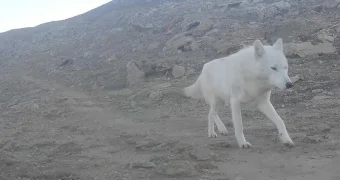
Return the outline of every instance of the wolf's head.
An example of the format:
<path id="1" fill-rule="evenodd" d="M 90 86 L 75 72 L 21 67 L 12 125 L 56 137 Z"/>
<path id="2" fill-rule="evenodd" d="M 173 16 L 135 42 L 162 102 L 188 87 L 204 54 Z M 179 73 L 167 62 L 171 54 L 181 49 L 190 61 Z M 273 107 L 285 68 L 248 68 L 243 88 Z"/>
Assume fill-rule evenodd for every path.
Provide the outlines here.
<path id="1" fill-rule="evenodd" d="M 286 58 L 283 52 L 283 42 L 281 38 L 280 38 L 271 46 L 263 46 L 263 45 L 260 40 L 256 40 L 254 44 L 254 51 L 256 60 L 260 62 L 263 73 L 268 76 L 269 83 L 276 86 L 281 89 L 291 88 L 293 85 L 288 75 L 288 63 Z"/>

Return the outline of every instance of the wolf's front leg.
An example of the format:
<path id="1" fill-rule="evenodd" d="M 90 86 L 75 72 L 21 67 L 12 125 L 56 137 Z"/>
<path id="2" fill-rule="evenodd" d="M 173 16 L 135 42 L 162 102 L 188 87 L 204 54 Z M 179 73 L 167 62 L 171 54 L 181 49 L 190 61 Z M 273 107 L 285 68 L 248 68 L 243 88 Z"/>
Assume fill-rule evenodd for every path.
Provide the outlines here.
<path id="1" fill-rule="evenodd" d="M 246 140 L 244 136 L 243 130 L 243 126 L 241 113 L 240 102 L 237 100 L 231 99 L 230 102 L 230 106 L 231 106 L 233 125 L 234 123 L 235 134 L 238 144 L 240 148 L 250 148 L 251 146 L 252 145 L 248 142 Z"/>
<path id="2" fill-rule="evenodd" d="M 284 145 L 291 147 L 294 146 L 294 142 L 291 139 L 286 129 L 286 127 L 283 121 L 279 115 L 277 113 L 273 106 L 269 100 L 265 100 L 258 104 L 258 107 L 261 112 L 269 119 L 275 124 L 278 130 L 280 139 Z"/>

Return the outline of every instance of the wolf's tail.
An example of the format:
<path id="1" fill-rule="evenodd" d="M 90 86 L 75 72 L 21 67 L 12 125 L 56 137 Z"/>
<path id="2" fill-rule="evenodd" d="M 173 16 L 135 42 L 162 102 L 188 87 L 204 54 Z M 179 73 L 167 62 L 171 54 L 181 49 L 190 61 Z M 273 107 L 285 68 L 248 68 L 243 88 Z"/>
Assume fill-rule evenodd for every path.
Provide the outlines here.
<path id="1" fill-rule="evenodd" d="M 201 86 L 200 77 L 196 80 L 196 82 L 190 86 L 183 88 L 183 95 L 187 97 L 190 97 L 194 99 L 198 99 L 202 98 Z"/>

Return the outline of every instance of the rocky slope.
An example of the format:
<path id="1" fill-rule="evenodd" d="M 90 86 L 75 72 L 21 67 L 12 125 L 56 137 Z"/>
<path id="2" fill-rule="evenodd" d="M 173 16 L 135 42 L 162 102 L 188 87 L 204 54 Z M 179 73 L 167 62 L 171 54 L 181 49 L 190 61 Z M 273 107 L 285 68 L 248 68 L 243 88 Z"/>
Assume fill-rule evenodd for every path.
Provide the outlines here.
<path id="1" fill-rule="evenodd" d="M 150 1 L 113 1 L 89 12 L 64 21 L 46 23 L 37 27 L 10 31 L 0 35 L 0 49 L 2 62 L 9 65 L 20 63 L 33 70 L 57 80 L 68 86 L 75 85 L 82 89 L 89 91 L 96 88 L 111 90 L 121 89 L 127 86 L 126 64 L 130 61 L 134 61 L 140 70 L 147 76 L 161 76 L 172 70 L 173 66 L 177 64 L 189 69 L 199 70 L 203 63 L 217 57 L 229 54 L 236 51 L 244 45 L 250 44 L 257 38 L 271 43 L 279 37 L 283 38 L 285 43 L 289 43 L 286 47 L 289 56 L 305 56 L 311 54 L 326 53 L 334 53 L 339 46 L 337 35 L 339 34 L 339 1 L 309 1 L 305 0 L 293 1 L 260 0 L 232 1 L 208 1 L 204 0 L 198 1 L 152 0 Z M 74 62 L 62 68 L 58 67 L 66 60 Z"/>
<path id="2" fill-rule="evenodd" d="M 340 36 L 340 1 L 336 0 L 191 0 L 116 0 L 79 16 L 62 21 L 48 23 L 32 28 L 14 30 L 0 34 L 0 114 L 0 179 L 114 179 L 121 180 L 126 179 L 157 180 L 161 179 L 248 180 L 283 179 L 288 180 L 339 179 L 340 154 L 338 150 L 340 146 L 339 104 L 340 100 L 339 68 Z M 207 137 L 206 125 L 207 106 L 202 102 L 184 98 L 176 94 L 176 90 L 193 82 L 202 68 L 203 63 L 232 53 L 258 39 L 270 44 L 279 37 L 283 38 L 285 51 L 290 65 L 289 73 L 296 85 L 289 91 L 274 91 L 271 99 L 277 111 L 286 123 L 288 130 L 297 146 L 289 149 L 282 146 L 276 139 L 276 127 L 254 108 L 244 106 L 242 111 L 246 138 L 252 143 L 253 147 L 247 150 L 239 150 L 236 144 L 228 108 L 221 109 L 220 114 L 222 120 L 228 127 L 230 134 L 213 139 Z"/>

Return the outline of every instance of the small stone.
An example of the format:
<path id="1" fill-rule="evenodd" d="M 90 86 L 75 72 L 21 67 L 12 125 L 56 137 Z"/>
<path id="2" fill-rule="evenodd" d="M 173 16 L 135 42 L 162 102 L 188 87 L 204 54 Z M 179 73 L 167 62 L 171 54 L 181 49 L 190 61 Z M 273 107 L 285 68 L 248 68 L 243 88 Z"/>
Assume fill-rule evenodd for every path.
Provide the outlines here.
<path id="1" fill-rule="evenodd" d="M 316 6 L 312 9 L 317 12 L 318 12 L 318 13 L 322 11 L 324 7 L 323 5 L 319 5 L 317 6 Z"/>
<path id="2" fill-rule="evenodd" d="M 150 29 L 154 28 L 154 25 L 150 23 L 147 23 L 145 26 L 146 29 Z"/>
<path id="3" fill-rule="evenodd" d="M 340 33 L 340 26 L 335 29 L 337 33 Z M 340 3 L 338 7 L 340 8 Z"/>
<path id="4" fill-rule="evenodd" d="M 175 65 L 172 70 L 172 74 L 175 78 L 179 78 L 185 75 L 185 68 L 183 66 Z"/>
<path id="5" fill-rule="evenodd" d="M 141 151 L 147 150 L 151 148 L 160 145 L 158 144 L 162 144 L 161 143 L 153 141 L 140 141 L 142 142 L 138 142 L 136 146 L 135 145 L 136 150 L 143 150 Z"/>
<path id="6" fill-rule="evenodd" d="M 188 76 L 195 74 L 195 70 L 194 69 L 190 69 L 186 71 L 185 75 Z"/>
<path id="7" fill-rule="evenodd" d="M 150 44 L 147 48 L 147 50 L 150 50 L 148 51 L 156 49 L 160 46 L 160 43 L 158 42 L 154 42 Z"/>
<path id="8" fill-rule="evenodd" d="M 316 136 L 305 136 L 302 141 L 306 143 L 318 143 L 322 141 L 321 138 L 320 138 Z"/>
<path id="9" fill-rule="evenodd" d="M 329 125 L 325 124 L 321 124 L 317 126 L 316 125 L 316 129 L 321 132 L 330 132 L 331 131 L 331 127 Z"/>
<path id="10" fill-rule="evenodd" d="M 218 35 L 219 32 L 220 34 L 220 29 L 214 29 L 210 30 L 210 31 L 206 33 L 206 36 L 213 36 Z"/>
<path id="11" fill-rule="evenodd" d="M 294 56 L 298 55 L 298 56 L 303 58 L 304 57 L 312 55 L 317 55 L 321 53 L 326 54 L 332 54 L 336 52 L 336 48 L 334 47 L 332 43 L 328 42 L 320 43 L 316 45 L 314 45 L 310 42 L 304 42 L 302 43 L 288 43 L 284 44 L 284 47 L 283 47 L 285 55 L 289 57 L 290 56 Z"/>
<path id="12" fill-rule="evenodd" d="M 166 163 L 170 161 L 170 157 L 166 156 L 160 156 L 156 155 L 150 158 L 150 162 L 152 162 L 156 164 L 157 165 Z"/>
<path id="13" fill-rule="evenodd" d="M 190 177 L 196 175 L 196 171 L 194 167 L 190 162 L 186 161 L 176 161 L 160 166 L 160 168 L 158 171 L 160 174 L 172 177 Z"/>
<path id="14" fill-rule="evenodd" d="M 149 103 L 152 103 L 153 104 L 158 102 L 162 100 L 163 96 L 162 92 L 158 91 L 153 91 L 155 92 L 151 92 L 149 96 Z"/>
<path id="15" fill-rule="evenodd" d="M 117 56 L 114 54 L 112 55 L 104 61 L 108 62 L 106 63 L 111 63 L 117 60 Z"/>
<path id="16" fill-rule="evenodd" d="M 228 4 L 228 8 L 235 8 L 241 5 L 243 3 L 241 2 L 234 2 L 236 3 L 232 3 Z"/>
<path id="17" fill-rule="evenodd" d="M 334 43 L 335 39 L 335 37 L 325 34 L 320 34 L 316 37 L 323 42 L 329 42 Z"/>
<path id="18" fill-rule="evenodd" d="M 215 165 L 208 162 L 202 162 L 195 165 L 196 170 L 200 171 L 209 170 L 218 169 L 218 166 Z"/>
<path id="19" fill-rule="evenodd" d="M 199 49 L 199 47 L 194 37 L 190 35 L 189 35 L 185 32 L 183 33 L 181 33 L 174 36 L 169 40 L 166 43 L 164 49 L 163 47 L 163 51 L 174 50 L 172 51 L 182 52 L 193 51 Z"/>
<path id="20" fill-rule="evenodd" d="M 198 21 L 191 23 L 187 26 L 186 30 L 188 31 L 197 27 L 198 25 L 199 27 L 200 22 L 196 22 Z"/>
<path id="21" fill-rule="evenodd" d="M 289 3 L 282 1 L 278 2 L 271 4 L 276 7 L 279 11 L 289 11 L 291 7 L 291 5 Z"/>
<path id="22" fill-rule="evenodd" d="M 223 141 L 221 142 L 220 142 L 208 145 L 212 148 L 221 149 L 229 148 L 231 145 L 229 142 Z"/>
<path id="23" fill-rule="evenodd" d="M 157 92 L 151 92 L 149 96 L 150 99 L 157 99 L 161 97 L 162 97 L 162 93 L 159 91 L 155 91 Z"/>
<path id="24" fill-rule="evenodd" d="M 134 93 L 133 92 L 133 91 L 129 89 L 121 89 L 123 90 L 113 91 L 108 92 L 108 95 L 113 96 L 128 96 Z"/>
<path id="25" fill-rule="evenodd" d="M 324 91 L 321 89 L 315 89 L 311 91 L 313 92 L 311 93 L 322 93 Z"/>
<path id="26" fill-rule="evenodd" d="M 300 80 L 303 79 L 301 75 L 297 74 L 299 75 L 296 75 L 290 78 L 292 83 L 295 83 Z"/>
<path id="27" fill-rule="evenodd" d="M 207 19 L 203 19 L 202 22 L 201 20 L 197 28 L 194 29 L 193 35 L 196 36 L 202 36 L 212 29 L 213 25 L 214 25 L 214 21 L 212 19 L 206 18 Z"/>
<path id="28" fill-rule="evenodd" d="M 210 150 L 209 149 L 199 148 L 197 149 L 195 149 L 189 153 L 191 157 L 193 157 L 195 160 L 200 161 L 204 161 L 209 160 L 211 159 L 211 155 L 209 154 Z"/>
<path id="29" fill-rule="evenodd" d="M 135 62 L 131 61 L 129 63 L 128 61 L 127 68 L 127 75 L 128 73 L 127 78 L 128 82 L 130 85 L 135 84 L 139 82 L 145 77 L 145 73 L 139 69 L 139 68 L 136 64 Z"/>
<path id="30" fill-rule="evenodd" d="M 130 163 L 130 168 L 153 168 L 157 165 L 156 164 L 152 162 L 149 162 L 145 161 L 147 162 L 141 161 L 137 162 L 135 162 L 131 164 Z"/>
<path id="31" fill-rule="evenodd" d="M 40 108 L 38 104 L 34 103 L 33 105 L 33 109 L 38 110 Z"/>

